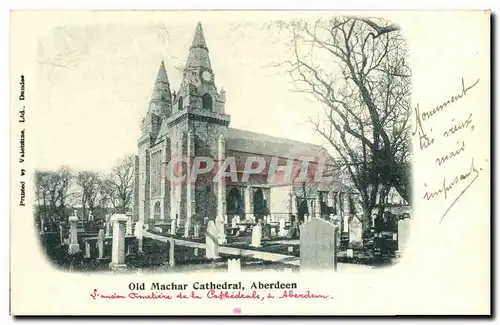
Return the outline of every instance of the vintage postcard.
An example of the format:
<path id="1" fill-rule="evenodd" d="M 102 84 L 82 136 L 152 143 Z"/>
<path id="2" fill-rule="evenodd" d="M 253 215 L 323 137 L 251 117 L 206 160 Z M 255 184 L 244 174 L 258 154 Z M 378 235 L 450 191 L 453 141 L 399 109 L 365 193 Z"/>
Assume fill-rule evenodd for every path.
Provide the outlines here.
<path id="1" fill-rule="evenodd" d="M 11 314 L 19 315 L 490 315 L 490 275 L 490 11 L 12 11 L 10 24 L 11 154 L 10 264 Z"/>

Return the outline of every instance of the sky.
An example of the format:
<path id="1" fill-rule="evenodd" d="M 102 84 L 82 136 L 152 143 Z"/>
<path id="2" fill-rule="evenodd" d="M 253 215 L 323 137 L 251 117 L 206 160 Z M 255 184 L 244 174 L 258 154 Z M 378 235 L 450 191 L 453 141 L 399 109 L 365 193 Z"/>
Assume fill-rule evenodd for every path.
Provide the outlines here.
<path id="1" fill-rule="evenodd" d="M 146 112 L 160 62 L 164 60 L 172 90 L 177 92 L 182 76 L 179 67 L 185 63 L 195 30 L 197 20 L 186 22 L 158 22 L 65 24 L 55 27 L 40 37 L 38 42 L 36 86 L 39 94 L 34 114 L 37 126 L 34 130 L 37 150 L 36 167 L 40 169 L 56 169 L 63 164 L 75 170 L 88 169 L 105 171 L 110 169 L 117 160 L 126 155 L 137 153 L 137 139 L 140 134 L 140 122 Z M 309 118 L 317 116 L 319 104 L 311 101 L 303 94 L 292 92 L 293 86 L 282 68 L 272 67 L 290 53 L 282 35 L 270 32 L 261 22 L 249 23 L 215 22 L 211 20 L 205 24 L 200 18 L 209 50 L 217 88 L 226 90 L 226 113 L 231 115 L 231 127 L 323 145 L 324 140 L 312 130 Z"/>

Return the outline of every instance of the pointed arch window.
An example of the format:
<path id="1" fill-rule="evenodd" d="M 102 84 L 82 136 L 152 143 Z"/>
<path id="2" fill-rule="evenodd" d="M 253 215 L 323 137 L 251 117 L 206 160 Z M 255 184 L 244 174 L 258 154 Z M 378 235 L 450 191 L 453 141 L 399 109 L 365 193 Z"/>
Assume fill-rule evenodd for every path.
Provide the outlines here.
<path id="1" fill-rule="evenodd" d="M 207 93 L 205 93 L 202 97 L 202 106 L 204 110 L 207 110 L 212 111 L 213 105 L 213 101 L 211 96 Z"/>
<path id="2" fill-rule="evenodd" d="M 183 108 L 183 98 L 184 97 L 180 96 L 178 102 L 178 110 L 182 110 Z"/>

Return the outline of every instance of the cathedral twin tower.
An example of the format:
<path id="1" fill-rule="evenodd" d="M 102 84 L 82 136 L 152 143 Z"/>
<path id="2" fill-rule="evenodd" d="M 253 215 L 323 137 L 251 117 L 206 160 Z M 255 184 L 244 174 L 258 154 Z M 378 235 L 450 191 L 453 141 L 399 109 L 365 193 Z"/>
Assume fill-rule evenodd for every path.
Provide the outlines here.
<path id="1" fill-rule="evenodd" d="M 173 182 L 165 175 L 168 162 L 179 157 L 192 158 L 196 156 L 211 157 L 221 162 L 225 155 L 225 146 L 230 116 L 225 114 L 225 90 L 218 92 L 216 88 L 207 45 L 205 40 L 201 23 L 198 23 L 189 53 L 178 92 L 171 92 L 166 70 L 163 61 L 161 62 L 148 110 L 141 126 L 141 135 L 138 141 L 139 156 L 136 160 L 136 169 L 134 209 L 135 217 L 146 222 L 151 219 L 159 220 L 177 218 L 179 225 L 192 225 L 194 216 L 200 221 L 207 217 L 213 219 L 217 215 L 225 216 L 225 186 L 223 182 L 213 183 L 213 172 L 205 174 L 194 184 L 188 181 Z M 191 160 L 188 159 L 186 170 L 191 170 Z"/>

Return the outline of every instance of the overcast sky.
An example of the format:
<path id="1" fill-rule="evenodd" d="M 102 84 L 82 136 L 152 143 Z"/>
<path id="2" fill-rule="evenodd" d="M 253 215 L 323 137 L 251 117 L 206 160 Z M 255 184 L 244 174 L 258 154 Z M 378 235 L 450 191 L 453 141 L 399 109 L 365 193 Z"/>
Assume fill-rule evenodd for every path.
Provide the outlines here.
<path id="1" fill-rule="evenodd" d="M 65 164 L 74 169 L 109 169 L 121 156 L 138 152 L 136 143 L 140 130 L 140 121 L 146 112 L 160 62 L 164 59 L 172 91 L 178 91 L 181 75 L 178 67 L 185 63 L 196 25 L 195 20 L 191 23 L 111 24 L 68 25 L 57 28 L 39 40 L 37 87 L 42 95 L 38 98 L 36 122 L 61 134 L 61 139 L 54 139 L 54 132 L 44 132 L 40 127 L 36 135 L 37 149 L 37 167 L 53 169 Z M 307 117 L 317 114 L 318 104 L 312 102 L 301 94 L 289 92 L 293 87 L 288 76 L 270 66 L 284 57 L 289 51 L 280 35 L 272 34 L 259 23 L 236 24 L 232 23 L 202 23 L 218 90 L 224 88 L 227 94 L 226 113 L 231 115 L 231 127 L 320 144 L 324 141 L 313 132 Z"/>

